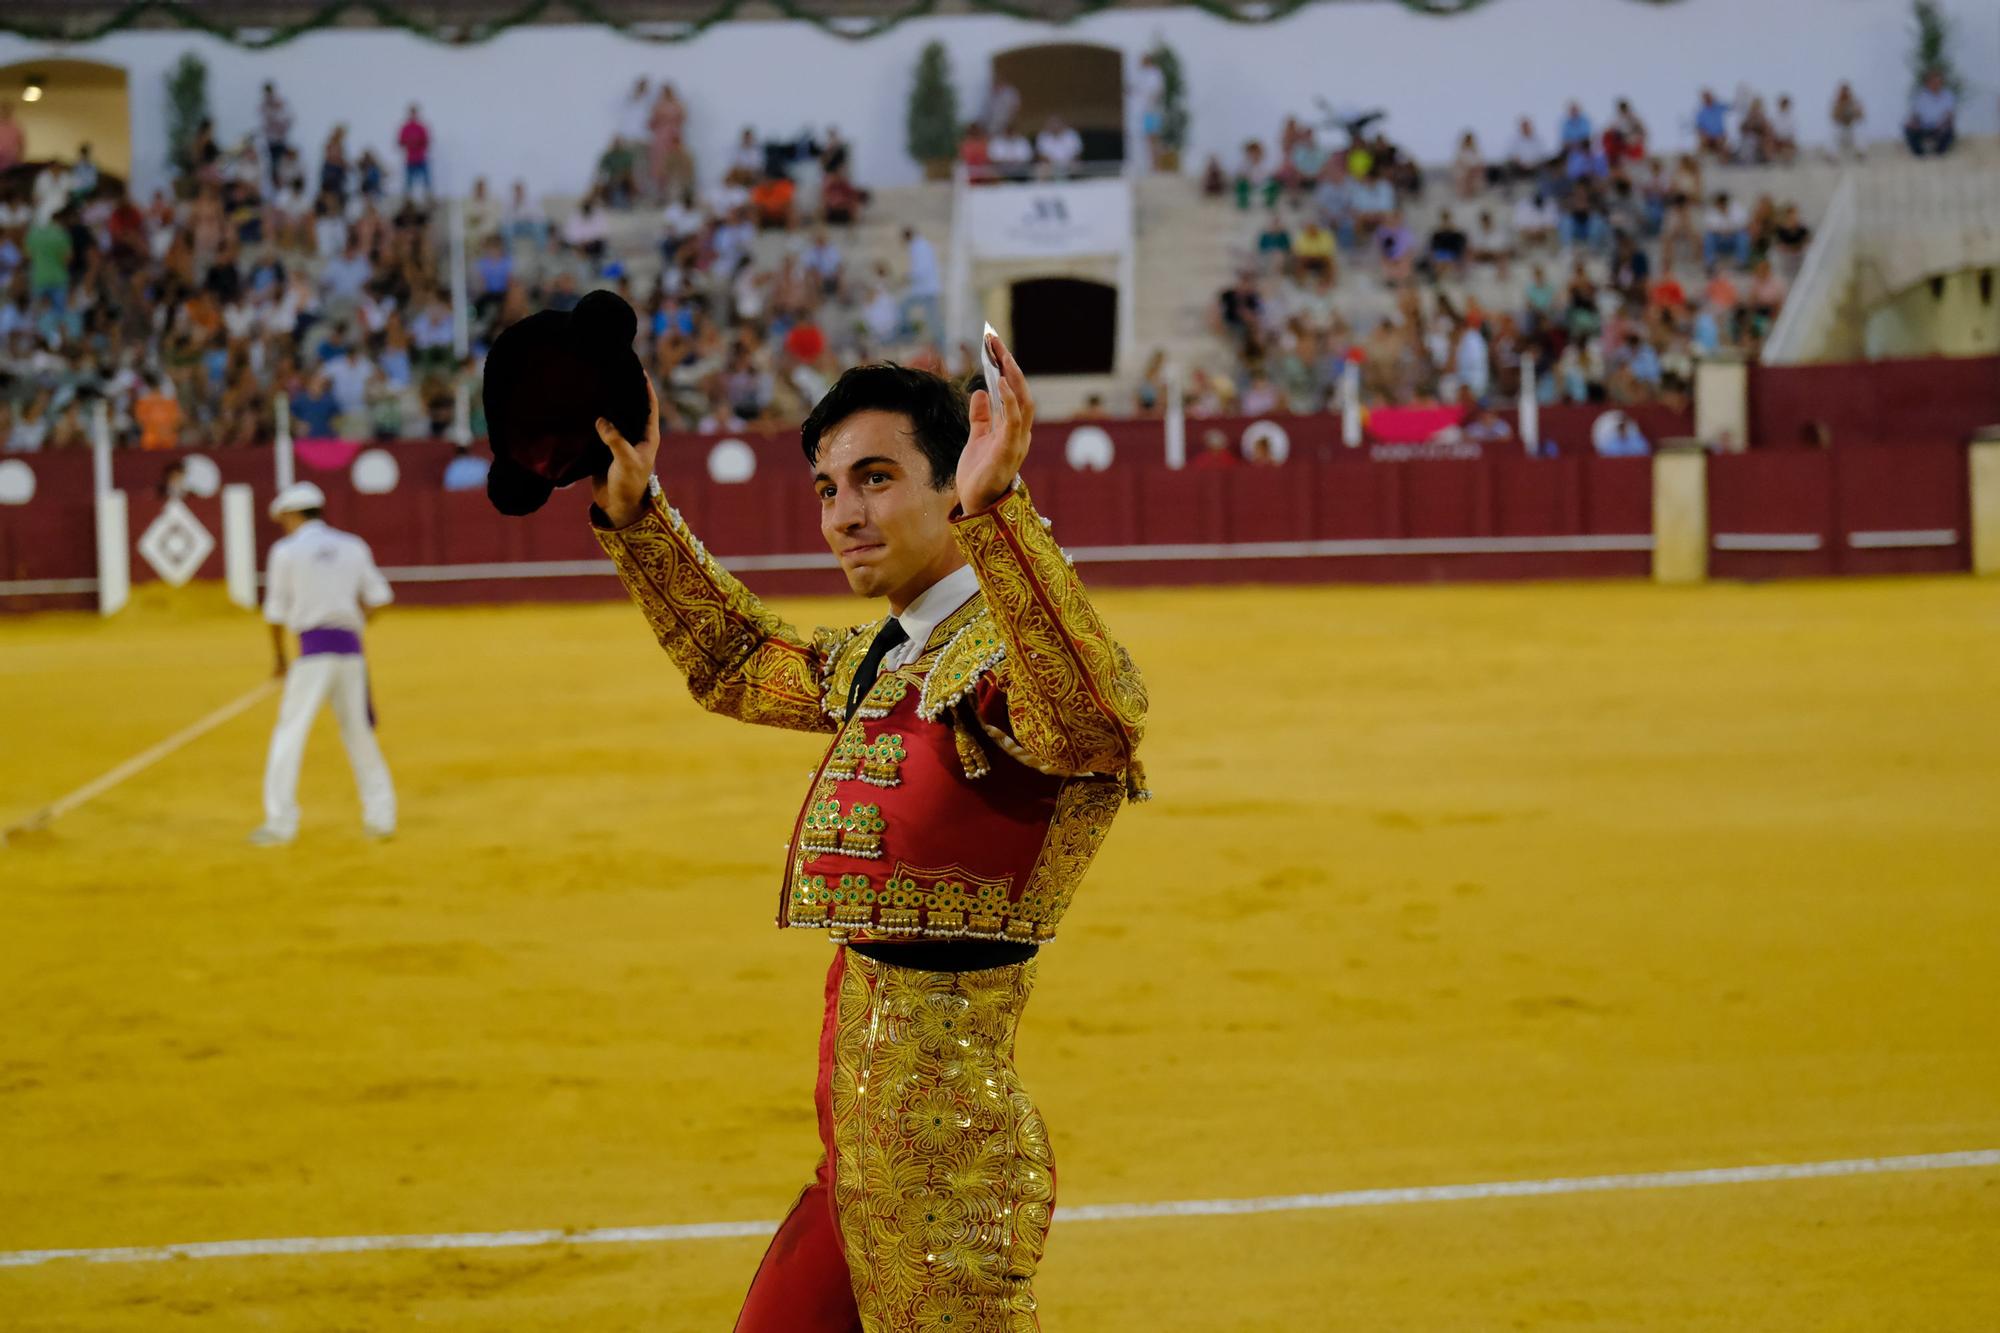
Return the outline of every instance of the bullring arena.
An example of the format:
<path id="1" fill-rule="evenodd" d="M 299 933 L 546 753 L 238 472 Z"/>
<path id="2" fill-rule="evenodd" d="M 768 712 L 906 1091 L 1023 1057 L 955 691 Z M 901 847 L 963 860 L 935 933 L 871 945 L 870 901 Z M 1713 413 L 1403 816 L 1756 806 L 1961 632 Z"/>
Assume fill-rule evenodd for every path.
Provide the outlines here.
<path id="1" fill-rule="evenodd" d="M 1706 169 L 1805 198 L 1816 238 L 1775 321 L 1638 399 L 1617 376 L 1537 402 L 1534 380 L 1379 389 L 1362 327 L 1399 289 L 1500 310 L 1526 271 L 1383 277 L 1366 255 L 1341 259 L 1356 352 L 1314 402 L 1246 408 L 1267 364 L 1205 319 L 1217 283 L 1191 291 L 1154 405 L 1122 332 L 1111 374 L 1038 372 L 1023 327 L 1006 326 L 1046 407 L 1023 478 L 1151 696 L 1142 754 L 1154 799 L 1123 811 L 1039 968 L 1019 1038 L 1019 1072 L 1047 1117 L 1061 1186 L 1034 1294 L 1050 1333 L 1613 1330 L 1984 1333 L 2000 1302 L 2000 442 L 2000 326 L 1974 308 L 1988 257 L 1937 240 L 1996 197 L 1992 16 L 1946 6 L 1963 28 L 1964 140 L 1942 161 L 1904 160 L 1901 68 L 1862 84 L 1881 140 L 1854 162 L 1726 162 Z M 701 711 L 591 539 L 583 486 L 518 521 L 443 480 L 474 445 L 481 310 L 442 375 L 445 432 L 309 434 L 291 401 L 234 441 L 188 379 L 174 447 L 137 448 L 142 424 L 75 398 L 92 439 L 5 454 L 0 495 L 0 1330 L 693 1330 L 725 1328 L 820 1149 L 811 1092 L 826 936 L 771 927 L 801 789 L 825 742 Z M 397 596 L 366 633 L 373 706 L 402 805 L 394 838 L 368 840 L 335 723 L 322 715 L 308 745 L 296 842 L 248 846 L 279 691 L 256 598 L 285 480 L 322 486 L 328 522 L 366 538 Z M 667 433 L 658 475 L 707 547 L 796 627 L 863 625 L 882 611 L 847 594 L 820 542 L 794 420 L 697 421 L 699 401 Z M 192 42 L 232 96 L 278 68 L 320 137 L 308 51 L 378 50 L 389 68 L 519 69 L 518 35 L 457 48 L 360 24 L 258 53 L 165 27 L 69 46 L 151 76 Z M 1136 54 L 1167 15 L 1196 79 L 1198 44 L 1357 33 L 1453 50 L 1495 40 L 1510 4 L 1554 23 L 1583 0 L 1500 0 L 1458 17 L 1334 3 L 1252 27 L 1174 8 L 1086 18 L 1079 31 Z M 1186 173 L 1105 173 L 1130 187 L 1138 290 L 1199 242 L 1278 291 L 1290 274 L 1254 268 L 1262 211 L 1196 195 L 1197 118 Z M 901 157 L 843 245 L 900 259 L 904 218 L 933 231 L 971 310 L 989 315 L 1026 260 L 986 270 L 962 224 L 978 181 L 918 183 Z M 1899 42 L 1905 6 L 1870 0 L 1815 40 L 1814 60 Z M 657 207 L 614 209 L 611 251 L 644 310 Z M 1628 6 L 1619 33 L 1723 32 L 1723 0 Z M 549 300 L 584 251 L 551 237 L 504 244 Z M 1870 316 L 1827 273 L 1920 267 L 1964 263 L 1913 278 Z M 916 342 L 848 344 L 829 315 L 819 366 L 930 354 Z M 661 49 L 577 22 L 529 34 L 619 52 L 652 70 Z M 1005 57 L 976 14 L 911 20 L 964 53 Z M 494 154 L 471 125 L 437 125 L 440 193 L 453 195 L 451 155 Z M 895 39 L 812 35 L 863 64 Z M 739 51 L 736 21 L 667 56 Z M 46 38 L 11 34 L 0 62 L 53 58 Z M 776 334 L 754 354 L 787 376 L 806 363 Z M 1882 211 L 1897 191 L 1933 210 L 1905 226 Z M 1621 262 L 1579 235 L 1574 257 L 1594 274 Z M 1413 138 L 1410 156 L 1448 162 L 1451 139 Z M 1443 165 L 1411 208 L 1436 221 Z M 893 55 L 894 121 L 915 49 Z M 149 180 L 143 127 L 123 164 Z M 17 358 L 0 387 L 40 384 Z"/>

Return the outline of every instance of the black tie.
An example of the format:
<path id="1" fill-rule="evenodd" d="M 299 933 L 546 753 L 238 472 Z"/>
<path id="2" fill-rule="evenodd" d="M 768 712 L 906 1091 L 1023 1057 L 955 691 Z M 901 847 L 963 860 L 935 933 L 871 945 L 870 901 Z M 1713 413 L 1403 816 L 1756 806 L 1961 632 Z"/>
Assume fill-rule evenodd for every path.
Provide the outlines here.
<path id="1" fill-rule="evenodd" d="M 874 638 L 866 652 L 851 686 L 847 704 L 846 718 L 851 718 L 878 678 L 882 660 L 890 651 L 907 641 L 908 635 L 898 619 L 892 615 Z"/>

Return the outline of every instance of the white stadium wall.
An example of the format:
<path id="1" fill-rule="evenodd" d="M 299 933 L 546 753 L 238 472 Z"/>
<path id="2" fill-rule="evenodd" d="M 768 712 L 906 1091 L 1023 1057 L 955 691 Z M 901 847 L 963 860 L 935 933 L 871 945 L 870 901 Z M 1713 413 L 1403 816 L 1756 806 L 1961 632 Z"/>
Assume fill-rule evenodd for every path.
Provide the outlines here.
<path id="1" fill-rule="evenodd" d="M 1386 107 L 1393 134 L 1428 161 L 1448 159 L 1462 130 L 1475 127 L 1490 152 L 1503 143 L 1516 113 L 1532 114 L 1547 135 L 1572 95 L 1601 119 L 1617 96 L 1630 96 L 1663 148 L 1685 143 L 1697 88 L 1707 84 L 1726 97 L 1740 84 L 1794 96 L 1808 143 L 1827 139 L 1826 111 L 1838 81 L 1851 78 L 1869 110 L 1868 137 L 1894 136 L 1907 94 L 1908 0 L 1692 0 L 1661 6 L 1625 0 L 1500 0 L 1463 17 L 1424 17 L 1391 2 L 1316 4 L 1277 25 L 1235 26 L 1189 8 L 1108 12 L 1062 29 L 987 15 L 914 20 L 871 41 L 845 41 L 798 22 L 726 23 L 685 46 L 654 46 L 588 26 L 536 26 L 464 49 L 383 30 L 330 31 L 259 53 L 188 33 L 146 31 L 63 48 L 0 35 L 0 64 L 62 55 L 116 63 L 131 71 L 134 177 L 143 190 L 164 178 L 164 73 L 185 50 L 209 63 L 211 105 L 226 141 L 252 129 L 260 82 L 275 78 L 293 103 L 309 163 L 333 122 L 348 122 L 351 145 L 389 149 L 406 102 L 421 101 L 433 126 L 440 189 L 456 192 L 483 174 L 496 186 L 521 176 L 539 193 L 574 194 L 587 179 L 623 94 L 640 74 L 675 83 L 691 107 L 690 137 L 706 180 L 746 123 L 772 134 L 835 123 L 855 142 L 858 178 L 875 186 L 914 183 L 919 171 L 903 152 L 904 100 L 919 47 L 934 36 L 946 42 L 967 114 L 984 94 L 992 54 L 1050 38 L 1116 45 L 1132 60 L 1158 36 L 1177 47 L 1187 72 L 1194 139 L 1185 166 L 1194 171 L 1210 151 L 1229 157 L 1246 137 L 1269 137 L 1286 113 L 1308 113 L 1319 95 L 1342 107 Z M 1953 52 L 1968 82 L 1960 129 L 1973 135 L 2000 131 L 2000 5 L 1990 0 L 1945 0 L 1957 27 Z"/>

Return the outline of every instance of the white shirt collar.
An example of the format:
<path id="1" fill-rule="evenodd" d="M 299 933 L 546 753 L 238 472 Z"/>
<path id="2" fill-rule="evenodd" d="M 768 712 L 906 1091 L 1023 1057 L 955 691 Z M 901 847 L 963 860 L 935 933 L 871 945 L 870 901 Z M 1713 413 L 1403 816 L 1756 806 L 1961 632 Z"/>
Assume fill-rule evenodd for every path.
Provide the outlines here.
<path id="1" fill-rule="evenodd" d="M 913 600 L 897 618 L 909 637 L 907 641 L 885 657 L 884 665 L 902 665 L 921 655 L 936 627 L 969 601 L 979 590 L 978 578 L 968 564 L 958 568 L 934 584 Z"/>

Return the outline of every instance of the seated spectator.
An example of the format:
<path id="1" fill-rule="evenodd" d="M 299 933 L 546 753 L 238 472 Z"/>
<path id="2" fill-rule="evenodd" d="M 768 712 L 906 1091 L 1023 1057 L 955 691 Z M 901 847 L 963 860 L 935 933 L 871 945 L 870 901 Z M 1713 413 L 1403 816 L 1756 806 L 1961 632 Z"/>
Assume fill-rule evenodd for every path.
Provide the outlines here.
<path id="1" fill-rule="evenodd" d="M 1560 131 L 1561 144 L 1565 153 L 1578 147 L 1590 148 L 1593 140 L 1592 123 L 1579 104 L 1573 100 L 1568 106 Z"/>
<path id="2" fill-rule="evenodd" d="M 1250 376 L 1240 399 L 1240 410 L 1247 416 L 1264 416 L 1279 410 L 1282 401 L 1279 392 L 1267 374 L 1259 370 Z"/>
<path id="3" fill-rule="evenodd" d="M 512 281 L 514 265 L 513 260 L 501 238 L 497 235 L 488 237 L 481 247 L 481 253 L 475 264 L 476 287 L 474 301 L 476 309 L 482 316 L 503 299 Z"/>
<path id="4" fill-rule="evenodd" d="M 1249 466 L 1268 468 L 1282 466 L 1282 461 L 1273 453 L 1268 436 L 1260 435 L 1251 442 L 1248 460 Z"/>
<path id="5" fill-rule="evenodd" d="M 1956 141 L 1955 115 L 1957 96 L 1948 86 L 1941 71 L 1933 69 L 1925 75 L 1922 84 L 1911 97 L 1909 113 L 1905 123 L 1905 139 L 1911 153 L 1916 156 L 1941 155 L 1950 152 Z"/>
<path id="6" fill-rule="evenodd" d="M 1462 136 L 1452 166 L 1454 184 L 1460 199 L 1472 200 L 1483 191 L 1487 182 L 1486 166 L 1474 133 L 1468 129 Z"/>
<path id="7" fill-rule="evenodd" d="M 804 270 L 818 281 L 823 296 L 830 297 L 837 295 L 840 289 L 844 258 L 839 248 L 833 244 L 827 232 L 823 228 L 815 232 L 810 244 L 799 257 Z"/>
<path id="8" fill-rule="evenodd" d="M 1710 266 L 1708 278 L 1703 291 L 1702 306 L 1720 321 L 1726 323 L 1732 320 L 1740 302 L 1740 294 L 1734 281 L 1727 270 L 1718 265 Z"/>
<path id="9" fill-rule="evenodd" d="M 1608 220 L 1598 206 L 1597 197 L 1586 182 L 1576 182 L 1571 186 L 1560 215 L 1560 231 L 1564 245 L 1574 248 L 1588 247 L 1601 250 L 1609 244 L 1611 231 Z"/>
<path id="10" fill-rule="evenodd" d="M 639 194 L 637 179 L 639 156 L 635 142 L 615 137 L 601 155 L 596 166 L 592 194 L 609 208 L 622 210 L 630 207 L 637 201 Z"/>
<path id="11" fill-rule="evenodd" d="M 1798 127 L 1792 99 L 1787 93 L 1777 98 L 1776 109 L 1769 119 L 1768 140 L 1770 161 L 1789 166 L 1796 160 L 1798 152 Z"/>
<path id="12" fill-rule="evenodd" d="M 1711 267 L 1717 263 L 1718 257 L 1726 253 L 1739 265 L 1747 265 L 1750 259 L 1749 219 L 1741 205 L 1733 201 L 1728 192 L 1717 192 L 1703 220 L 1703 263 Z"/>
<path id="13" fill-rule="evenodd" d="M 1771 121 L 1762 98 L 1752 96 L 1738 126 L 1737 156 L 1742 161 L 1761 164 L 1773 161 L 1773 130 Z"/>
<path id="14" fill-rule="evenodd" d="M 165 375 L 151 375 L 144 378 L 145 389 L 133 401 L 131 413 L 140 430 L 140 448 L 148 450 L 172 449 L 178 446 L 183 422 L 183 412 L 171 381 Z"/>
<path id="15" fill-rule="evenodd" d="M 352 310 L 360 300 L 373 274 L 373 267 L 356 240 L 350 239 L 341 254 L 326 263 L 321 272 L 321 290 L 324 301 L 332 312 L 343 313 Z"/>
<path id="16" fill-rule="evenodd" d="M 1711 90 L 1704 89 L 1694 119 L 1694 125 L 1699 151 L 1726 160 L 1730 155 L 1728 139 L 1728 107 L 1719 101 Z"/>
<path id="17" fill-rule="evenodd" d="M 1634 297 L 1645 292 L 1651 273 L 1650 259 L 1645 250 L 1628 235 L 1620 235 L 1615 243 L 1611 269 L 1611 286 Z"/>
<path id="18" fill-rule="evenodd" d="M 443 291 L 433 292 L 430 299 L 410 325 L 410 338 L 415 360 L 426 367 L 435 367 L 447 364 L 453 359 L 454 323 L 448 296 Z"/>
<path id="19" fill-rule="evenodd" d="M 1236 283 L 1222 292 L 1218 299 L 1219 321 L 1223 331 L 1232 337 L 1242 355 L 1247 359 L 1261 351 L 1263 300 L 1253 273 L 1245 272 Z"/>
<path id="20" fill-rule="evenodd" d="M 1349 194 L 1355 225 L 1362 235 L 1371 236 L 1395 216 L 1398 205 L 1396 191 L 1387 178 L 1379 174 L 1371 174 L 1365 178 L 1356 179 L 1350 182 Z"/>
<path id="21" fill-rule="evenodd" d="M 547 217 L 540 205 L 530 198 L 524 182 L 518 180 L 513 183 L 509 202 L 502 215 L 502 231 L 510 244 L 540 248 L 546 241 L 550 229 Z"/>
<path id="22" fill-rule="evenodd" d="M 1714 310 L 1705 303 L 1698 303 L 1694 306 L 1690 326 L 1690 347 L 1695 354 L 1701 356 L 1712 356 L 1718 352 L 1722 344 L 1722 321 Z"/>
<path id="23" fill-rule="evenodd" d="M 795 225 L 794 210 L 796 187 L 789 177 L 780 174 L 766 175 L 751 191 L 751 205 L 760 230 L 791 230 Z"/>
<path id="24" fill-rule="evenodd" d="M 1248 210 L 1255 196 L 1261 196 L 1261 202 L 1266 208 L 1275 206 L 1280 190 L 1279 182 L 1269 167 L 1262 143 L 1250 141 L 1244 145 L 1243 156 L 1235 173 L 1233 185 L 1238 208 Z"/>
<path id="25" fill-rule="evenodd" d="M 595 194 L 585 197 L 579 209 L 565 220 L 562 227 L 563 243 L 595 264 L 601 262 L 606 255 L 609 237 L 609 221 L 599 206 L 598 198 Z"/>
<path id="26" fill-rule="evenodd" d="M 821 217 L 825 223 L 833 225 L 850 225 L 856 220 L 869 198 L 869 193 L 853 184 L 843 170 L 828 176 L 821 188 Z"/>
<path id="27" fill-rule="evenodd" d="M 1784 209 L 1772 234 L 1772 250 L 1778 259 L 1781 267 L 1787 274 L 1795 274 L 1802 262 L 1805 251 L 1810 241 L 1811 231 L 1803 222 L 1798 207 L 1789 203 Z"/>
<path id="28" fill-rule="evenodd" d="M 1415 237 L 1399 212 L 1392 215 L 1387 223 L 1377 230 L 1374 239 L 1385 277 L 1392 284 L 1404 282 L 1411 278 L 1416 258 L 1416 242 Z"/>
<path id="29" fill-rule="evenodd" d="M 1475 402 L 1485 400 L 1490 387 L 1491 377 L 1490 349 L 1479 319 L 1473 318 L 1466 321 L 1456 340 L 1452 357 L 1452 368 L 1461 388 Z"/>
<path id="30" fill-rule="evenodd" d="M 966 127 L 961 137 L 958 158 L 959 164 L 965 171 L 968 180 L 975 183 L 990 179 L 993 173 L 989 155 L 989 140 L 983 125 L 975 122 Z"/>
<path id="31" fill-rule="evenodd" d="M 742 131 L 737 146 L 731 156 L 724 177 L 726 182 L 746 189 L 755 184 L 765 173 L 766 162 L 764 148 L 759 144 L 754 128 L 746 126 Z"/>
<path id="32" fill-rule="evenodd" d="M 1318 147 L 1316 135 L 1310 128 L 1300 125 L 1294 136 L 1281 169 L 1282 183 L 1295 193 L 1303 193 L 1316 182 L 1328 158 L 1327 154 Z"/>
<path id="33" fill-rule="evenodd" d="M 1076 167 L 1084 155 L 1084 136 L 1066 125 L 1059 116 L 1050 116 L 1039 134 L 1034 135 L 1034 155 L 1040 164 L 1040 172 L 1054 180 L 1067 180 L 1076 173 Z"/>
<path id="34" fill-rule="evenodd" d="M 1657 349 L 1636 332 L 1626 334 L 1614 373 L 1614 396 L 1624 401 L 1647 401 L 1658 395 L 1663 379 L 1663 368 Z"/>
<path id="35" fill-rule="evenodd" d="M 1166 352 L 1156 348 L 1151 354 L 1135 390 L 1135 408 L 1138 414 L 1150 416 L 1161 410 L 1165 400 L 1166 380 Z"/>
<path id="36" fill-rule="evenodd" d="M 1457 275 L 1465 263 L 1470 246 L 1470 238 L 1456 223 L 1449 209 L 1442 211 L 1428 243 L 1426 257 L 1432 269 L 1442 275 Z"/>
<path id="37" fill-rule="evenodd" d="M 1610 161 L 1599 147 L 1587 140 L 1568 146 L 1564 161 L 1564 177 L 1572 182 L 1586 180 L 1601 181 L 1609 177 L 1611 170 Z"/>
<path id="38" fill-rule="evenodd" d="M 1232 447 L 1226 432 L 1218 428 L 1210 428 L 1203 433 L 1203 448 L 1186 464 L 1190 470 L 1232 470 L 1243 466 L 1245 461 L 1241 454 Z"/>
<path id="39" fill-rule="evenodd" d="M 87 447 L 90 443 L 90 428 L 80 399 L 72 399 L 55 418 L 49 432 L 48 447 L 52 450 L 58 450 Z"/>
<path id="40" fill-rule="evenodd" d="M 1472 262 L 1495 265 L 1497 276 L 1503 281 L 1507 278 L 1510 264 L 1514 257 L 1514 245 L 1505 223 L 1498 220 L 1490 209 L 1480 209 L 1469 239 L 1468 257 Z"/>
<path id="41" fill-rule="evenodd" d="M 1651 452 L 1650 443 L 1628 415 L 1618 410 L 1606 414 L 1593 428 L 1593 442 L 1596 452 L 1603 457 L 1643 457 Z"/>
<path id="42" fill-rule="evenodd" d="M 490 467 L 490 460 L 483 456 L 474 454 L 468 444 L 460 443 L 454 446 L 453 455 L 443 474 L 442 489 L 454 492 L 484 489 Z"/>
<path id="43" fill-rule="evenodd" d="M 1645 160 L 1647 151 L 1647 132 L 1644 122 L 1639 118 L 1628 100 L 1622 98 L 1617 101 L 1615 115 L 1603 138 L 1603 153 L 1612 164 Z"/>
<path id="44" fill-rule="evenodd" d="M 1267 267 L 1283 267 L 1284 260 L 1290 256 L 1292 245 L 1291 234 L 1279 213 L 1273 211 L 1256 239 L 1256 252 L 1261 263 Z"/>
<path id="45" fill-rule="evenodd" d="M 1552 157 L 1548 146 L 1538 137 L 1532 119 L 1524 117 L 1519 120 L 1516 136 L 1509 146 L 1507 160 L 1507 179 L 1510 184 L 1535 181 Z"/>
<path id="46" fill-rule="evenodd" d="M 1514 208 L 1513 231 L 1519 245 L 1524 249 L 1549 246 L 1554 243 L 1560 222 L 1559 213 L 1553 200 L 1538 190 L 1533 195 L 1524 195 Z"/>
<path id="47" fill-rule="evenodd" d="M 1034 146 L 1027 136 L 1011 125 L 990 136 L 987 146 L 988 160 L 994 174 L 1002 180 L 1025 180 L 1033 174 Z"/>
<path id="48" fill-rule="evenodd" d="M 1514 439 L 1514 431 L 1511 425 L 1491 403 L 1485 403 L 1476 407 L 1462 428 L 1462 435 L 1467 440 L 1482 443 L 1497 443 Z"/>
<path id="49" fill-rule="evenodd" d="M 1294 259 L 1303 273 L 1313 275 L 1333 276 L 1335 269 L 1336 236 L 1318 218 L 1309 218 L 1301 227 L 1292 241 L 1291 250 Z"/>
<path id="50" fill-rule="evenodd" d="M 5 446 L 8 452 L 20 453 L 41 452 L 48 444 L 52 425 L 51 394 L 44 391 L 25 403 L 16 414 L 11 428 L 5 438 Z M 165 444 L 142 444 L 147 448 L 171 448 L 177 441 L 170 434 Z M 171 397 L 164 400 L 175 414 L 173 429 L 178 427 L 178 409 Z M 150 408 L 152 400 L 149 396 L 139 401 Z"/>
<path id="51" fill-rule="evenodd" d="M 1744 310 L 1764 329 L 1775 319 L 1787 294 L 1787 285 L 1768 260 L 1759 260 L 1755 267 L 1745 293 Z"/>
<path id="52" fill-rule="evenodd" d="M 1830 112 L 1830 116 L 1834 127 L 1837 153 L 1843 158 L 1856 158 L 1861 155 L 1857 135 L 1858 128 L 1865 118 L 1865 109 L 1849 82 L 1843 81 L 1840 85 Z"/>
<path id="53" fill-rule="evenodd" d="M 1211 154 L 1208 159 L 1202 175 L 1202 193 L 1205 198 L 1221 198 L 1228 191 L 1228 179 L 1218 156 Z"/>
<path id="54" fill-rule="evenodd" d="M 824 142 L 820 147 L 818 155 L 822 175 L 838 171 L 850 171 L 851 148 L 837 126 L 828 125 Z"/>
<path id="55" fill-rule="evenodd" d="M 1687 309 L 1688 299 L 1685 289 L 1672 269 L 1663 269 L 1660 275 L 1651 283 L 1647 293 L 1648 309 L 1664 311 L 1676 320 L 1683 318 Z"/>

